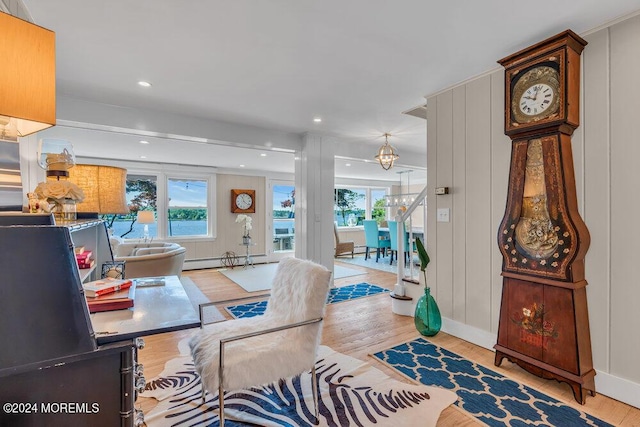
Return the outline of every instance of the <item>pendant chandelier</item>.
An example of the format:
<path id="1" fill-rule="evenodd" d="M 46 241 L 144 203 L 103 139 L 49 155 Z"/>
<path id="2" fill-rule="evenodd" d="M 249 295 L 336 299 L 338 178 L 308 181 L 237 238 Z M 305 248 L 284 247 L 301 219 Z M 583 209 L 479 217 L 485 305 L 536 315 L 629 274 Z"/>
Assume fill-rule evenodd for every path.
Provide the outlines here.
<path id="1" fill-rule="evenodd" d="M 388 143 L 388 138 L 389 134 L 385 132 L 385 145 L 381 146 L 375 158 L 380 164 L 384 170 L 388 170 L 393 167 L 394 163 L 399 157 L 395 148 Z"/>

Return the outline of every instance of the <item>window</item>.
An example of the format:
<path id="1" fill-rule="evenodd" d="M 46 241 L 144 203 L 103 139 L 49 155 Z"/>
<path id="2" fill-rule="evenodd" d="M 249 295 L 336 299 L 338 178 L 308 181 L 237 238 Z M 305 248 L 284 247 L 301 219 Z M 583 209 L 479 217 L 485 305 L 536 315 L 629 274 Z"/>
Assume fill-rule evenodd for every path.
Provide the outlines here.
<path id="1" fill-rule="evenodd" d="M 380 223 L 387 218 L 387 210 L 385 207 L 385 199 L 388 189 L 384 188 L 349 188 L 341 187 L 334 190 L 334 219 L 337 223 L 339 227 L 352 226 L 362 226 L 365 219 L 375 219 Z"/>
<path id="2" fill-rule="evenodd" d="M 362 225 L 362 221 L 366 218 L 366 189 L 362 188 L 336 188 L 334 195 L 334 220 L 337 221 L 338 226 L 351 226 Z"/>
<path id="3" fill-rule="evenodd" d="M 149 232 L 149 238 L 165 239 L 170 238 L 191 237 L 200 238 L 213 236 L 215 228 L 212 223 L 210 201 L 210 189 L 215 186 L 215 176 L 194 173 L 193 177 L 167 177 L 166 173 L 160 172 L 156 174 L 142 172 L 127 174 L 126 194 L 127 202 L 131 213 L 124 215 L 109 215 L 104 218 L 114 235 L 127 239 L 143 239 L 145 225 L 137 222 L 137 212 L 141 210 L 153 211 L 156 222 L 147 225 Z"/>
<path id="4" fill-rule="evenodd" d="M 293 185 L 277 184 L 273 186 L 273 236 L 274 252 L 278 252 L 293 251 L 295 248 L 294 235 L 295 189 Z"/>
<path id="5" fill-rule="evenodd" d="M 387 214 L 386 201 L 385 196 L 387 193 L 386 189 L 370 189 L 371 201 L 371 219 L 375 219 L 379 224 L 387 218 Z"/>
<path id="6" fill-rule="evenodd" d="M 168 202 L 167 229 L 167 236 L 171 237 L 180 236 L 206 236 L 208 233 L 207 227 L 208 209 L 207 199 L 208 191 L 208 184 L 206 180 L 169 178 L 167 184 Z"/>
<path id="7" fill-rule="evenodd" d="M 114 235 L 129 239 L 142 239 L 144 234 L 144 224 L 140 224 L 136 222 L 138 210 L 150 210 L 155 212 L 157 209 L 157 177 L 149 175 L 127 175 L 126 192 L 127 203 L 132 213 L 124 215 L 114 215 L 107 218 L 108 223 Z M 158 236 L 157 227 L 157 223 L 148 224 L 149 237 L 153 238 Z"/>

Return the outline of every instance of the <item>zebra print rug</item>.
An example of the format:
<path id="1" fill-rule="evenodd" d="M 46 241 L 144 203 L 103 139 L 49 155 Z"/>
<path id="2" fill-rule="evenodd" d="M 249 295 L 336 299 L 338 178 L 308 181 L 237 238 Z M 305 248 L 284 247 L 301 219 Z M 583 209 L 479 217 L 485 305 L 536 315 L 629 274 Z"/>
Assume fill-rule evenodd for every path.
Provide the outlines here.
<path id="1" fill-rule="evenodd" d="M 328 347 L 321 346 L 316 366 L 319 390 L 319 418 L 315 418 L 310 375 L 306 374 L 253 389 L 228 392 L 225 397 L 226 426 L 258 425 L 263 426 L 370 426 L 435 426 L 442 410 L 456 401 L 456 394 L 440 388 L 403 383 L 392 379 L 366 363 L 334 351 Z M 218 426 L 218 394 L 207 393 L 203 404 L 200 380 L 194 370 L 191 356 L 183 356 L 167 362 L 164 372 L 149 382 L 140 397 L 155 398 L 160 402 L 154 409 L 145 415 L 146 424 L 150 427 L 181 426 Z"/>

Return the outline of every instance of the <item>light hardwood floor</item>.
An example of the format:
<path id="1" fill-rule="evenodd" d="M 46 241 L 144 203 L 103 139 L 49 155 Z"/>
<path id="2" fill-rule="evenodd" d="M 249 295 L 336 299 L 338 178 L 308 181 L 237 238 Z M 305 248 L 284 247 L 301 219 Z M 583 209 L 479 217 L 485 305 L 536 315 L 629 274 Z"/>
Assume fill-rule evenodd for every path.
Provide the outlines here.
<path id="1" fill-rule="evenodd" d="M 328 305 L 326 311 L 322 343 L 337 351 L 365 361 L 392 377 L 409 382 L 403 377 L 368 355 L 413 339 L 419 336 L 415 329 L 412 318 L 393 314 L 391 310 L 391 300 L 387 294 L 374 296 Z M 544 380 L 529 374 L 517 366 L 505 360 L 500 367 L 493 366 L 494 352 L 487 350 L 442 332 L 429 339 L 436 344 L 475 361 L 558 399 L 573 407 L 579 408 L 616 426 L 640 426 L 640 410 L 599 394 L 594 397 L 589 396 L 584 407 L 576 403 L 568 385 L 548 380 Z M 167 361 L 179 355 L 177 345 L 180 340 L 193 334 L 190 330 L 145 337 L 146 347 L 139 354 L 139 359 L 144 365 L 146 378 L 150 379 L 159 374 Z M 184 272 L 184 276 L 192 279 L 210 300 L 215 301 L 249 296 L 247 292 L 216 270 L 198 270 Z M 366 282 L 392 289 L 396 280 L 396 275 L 349 264 L 340 264 L 349 268 L 362 270 L 365 274 L 335 280 L 335 284 L 339 286 L 353 283 Z M 437 426 L 459 426 L 482 425 L 453 405 L 443 411 Z M 136 404 L 146 413 L 156 405 L 155 399 L 140 398 Z"/>

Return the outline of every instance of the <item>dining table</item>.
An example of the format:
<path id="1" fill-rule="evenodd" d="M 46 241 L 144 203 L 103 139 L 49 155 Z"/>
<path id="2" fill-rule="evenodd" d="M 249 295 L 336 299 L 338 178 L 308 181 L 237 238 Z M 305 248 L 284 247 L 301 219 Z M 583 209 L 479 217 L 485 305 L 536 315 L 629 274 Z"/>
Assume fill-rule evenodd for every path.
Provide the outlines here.
<path id="1" fill-rule="evenodd" d="M 412 227 L 411 232 L 414 238 L 416 237 L 420 237 L 420 238 L 424 243 L 424 228 L 422 227 Z M 387 227 L 379 227 L 378 230 L 379 236 L 388 239 L 390 238 L 389 233 L 389 228 Z M 406 230 L 407 234 L 409 234 L 409 230 Z"/>

